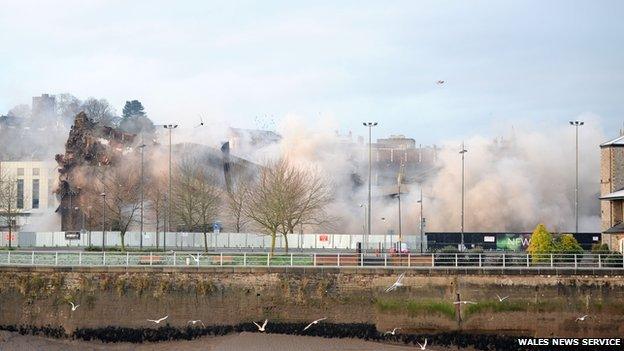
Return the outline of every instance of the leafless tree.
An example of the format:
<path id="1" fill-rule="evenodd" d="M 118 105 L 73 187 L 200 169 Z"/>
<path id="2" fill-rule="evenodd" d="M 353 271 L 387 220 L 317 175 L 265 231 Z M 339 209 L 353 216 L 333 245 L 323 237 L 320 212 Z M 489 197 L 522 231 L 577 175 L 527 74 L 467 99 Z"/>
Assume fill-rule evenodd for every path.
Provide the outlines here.
<path id="1" fill-rule="evenodd" d="M 146 191 L 145 193 L 146 205 L 145 205 L 150 217 L 153 221 L 156 238 L 156 250 L 159 246 L 159 239 L 160 229 L 165 227 L 165 216 L 167 209 L 166 205 L 167 183 L 167 175 L 164 173 L 151 177 L 147 182 Z"/>
<path id="2" fill-rule="evenodd" d="M 18 198 L 20 195 L 18 192 L 17 181 L 15 178 L 5 174 L 0 173 L 0 216 L 3 220 L 4 224 L 8 229 L 8 245 L 10 249 L 12 246 L 12 234 L 16 219 L 22 211 L 22 208 L 18 208 Z M 26 200 L 22 199 L 22 203 Z"/>
<path id="3" fill-rule="evenodd" d="M 185 158 L 177 165 L 175 174 L 173 179 L 171 199 L 172 201 L 172 216 L 178 230 L 182 230 L 187 232 L 191 232 L 195 230 L 199 223 L 199 218 L 197 214 L 197 208 L 199 200 L 199 195 L 197 192 L 197 181 L 199 168 L 197 166 L 197 160 L 190 158 Z"/>
<path id="4" fill-rule="evenodd" d="M 205 251 L 208 251 L 208 238 L 207 233 L 211 228 L 213 223 L 218 215 L 221 203 L 221 193 L 216 183 L 216 178 L 205 170 L 205 168 L 198 168 L 196 175 L 196 193 L 198 197 L 197 208 L 198 223 L 204 237 Z"/>
<path id="5" fill-rule="evenodd" d="M 267 163 L 261 170 L 257 178 L 249 188 L 247 205 L 243 206 L 244 214 L 263 230 L 266 234 L 271 236 L 271 253 L 274 253 L 275 240 L 278 233 L 284 236 L 286 252 L 288 250 L 288 244 L 287 233 L 293 233 L 295 228 L 300 225 L 320 225 L 327 222 L 326 206 L 331 202 L 331 195 L 329 185 L 316 171 L 295 165 L 287 159 L 280 159 Z"/>
<path id="6" fill-rule="evenodd" d="M 95 181 L 94 186 L 89 189 L 85 195 L 89 198 L 89 203 L 98 203 L 101 194 L 105 194 L 105 206 L 106 216 L 109 227 L 113 230 L 118 230 L 120 234 L 122 250 L 125 250 L 125 235 L 132 224 L 137 222 L 137 217 L 140 210 L 140 175 L 133 167 L 133 162 L 126 160 L 123 165 L 103 170 L 101 177 Z M 98 213 L 98 217 L 102 217 L 102 213 L 103 209 L 99 206 L 93 206 L 93 209 Z"/>
<path id="7" fill-rule="evenodd" d="M 249 195 L 249 188 L 248 183 L 252 180 L 247 177 L 238 177 L 231 187 L 230 191 L 226 191 L 226 204 L 225 209 L 226 215 L 234 230 L 234 232 L 239 233 L 245 229 L 250 220 L 245 214 L 243 210 L 247 202 Z"/>
<path id="8" fill-rule="evenodd" d="M 106 99 L 97 99 L 92 97 L 85 100 L 82 104 L 81 108 L 87 115 L 92 121 L 98 122 L 104 125 L 112 126 L 114 121 L 114 111 Z"/>

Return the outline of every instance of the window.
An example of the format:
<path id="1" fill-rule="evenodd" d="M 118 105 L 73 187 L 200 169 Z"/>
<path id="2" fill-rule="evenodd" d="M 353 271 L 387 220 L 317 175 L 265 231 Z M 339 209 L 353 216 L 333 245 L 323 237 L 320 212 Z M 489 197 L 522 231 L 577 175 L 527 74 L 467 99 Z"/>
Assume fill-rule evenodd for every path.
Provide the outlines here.
<path id="1" fill-rule="evenodd" d="M 38 168 L 33 168 L 32 171 L 32 175 L 35 176 L 39 176 L 40 174 L 40 169 Z"/>
<path id="2" fill-rule="evenodd" d="M 35 209 L 39 208 L 40 189 L 39 184 L 39 179 L 33 179 L 32 184 L 32 208 Z"/>
<path id="3" fill-rule="evenodd" d="M 17 176 L 24 176 L 24 168 L 17 168 Z"/>
<path id="4" fill-rule="evenodd" d="M 52 179 L 48 179 L 48 198 L 47 204 L 48 208 L 53 208 L 55 204 L 55 193 L 50 190 L 49 189 L 52 187 L 53 181 Z"/>
<path id="5" fill-rule="evenodd" d="M 17 182 L 17 208 L 19 209 L 23 209 L 24 207 L 24 180 L 22 179 L 18 179 Z M 23 168 L 22 171 L 23 173 Z"/>

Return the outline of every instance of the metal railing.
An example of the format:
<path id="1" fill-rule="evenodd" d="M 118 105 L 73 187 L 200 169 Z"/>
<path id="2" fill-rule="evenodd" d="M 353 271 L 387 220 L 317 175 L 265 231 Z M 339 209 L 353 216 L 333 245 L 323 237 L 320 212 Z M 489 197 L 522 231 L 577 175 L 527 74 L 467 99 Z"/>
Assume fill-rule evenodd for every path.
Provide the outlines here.
<path id="1" fill-rule="evenodd" d="M 400 254 L 316 253 L 276 253 L 272 255 L 266 253 L 250 252 L 191 253 L 187 252 L 107 252 L 44 251 L 0 251 L 0 266 L 27 266 L 96 267 L 100 266 L 113 267 L 163 266 L 170 267 L 212 267 L 219 266 L 242 267 L 338 267 L 441 268 L 482 269 L 540 269 L 547 268 L 579 270 L 584 269 L 624 269 L 624 256 L 620 254 L 554 254 L 532 255 L 520 253 L 444 253 L 422 254 Z"/>

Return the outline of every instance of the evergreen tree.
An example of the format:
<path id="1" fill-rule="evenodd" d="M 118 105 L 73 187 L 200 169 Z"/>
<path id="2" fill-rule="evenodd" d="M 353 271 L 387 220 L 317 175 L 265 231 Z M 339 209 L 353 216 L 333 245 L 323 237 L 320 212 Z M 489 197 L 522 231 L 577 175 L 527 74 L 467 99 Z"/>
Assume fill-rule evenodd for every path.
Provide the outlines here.
<path id="1" fill-rule="evenodd" d="M 556 252 L 564 254 L 582 254 L 583 250 L 578 242 L 572 234 L 564 234 L 560 237 L 559 237 L 556 243 Z"/>
<path id="2" fill-rule="evenodd" d="M 136 100 L 131 100 L 133 101 L 126 101 L 125 105 L 123 109 L 123 113 L 122 117 L 125 119 L 135 118 L 147 116 L 146 115 L 144 111 L 144 108 L 140 101 Z"/>
<path id="3" fill-rule="evenodd" d="M 127 101 L 123 109 L 121 121 L 119 123 L 119 127 L 123 130 L 130 133 L 137 134 L 146 132 L 150 133 L 154 131 L 154 126 L 151 120 L 148 118 L 140 101 L 136 100 Z"/>

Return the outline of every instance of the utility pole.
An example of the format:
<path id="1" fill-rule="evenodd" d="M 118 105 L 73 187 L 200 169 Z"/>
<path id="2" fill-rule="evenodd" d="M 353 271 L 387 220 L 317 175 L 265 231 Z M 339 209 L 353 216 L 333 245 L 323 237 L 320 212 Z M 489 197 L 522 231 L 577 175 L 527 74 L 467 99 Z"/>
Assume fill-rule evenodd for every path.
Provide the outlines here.
<path id="1" fill-rule="evenodd" d="M 570 121 L 569 124 L 575 127 L 575 152 L 576 162 L 575 169 L 576 167 L 575 174 L 576 178 L 575 183 L 575 233 L 578 234 L 579 230 L 579 182 L 578 178 L 579 172 L 579 151 L 578 153 L 579 146 L 578 135 L 579 131 L 579 127 L 584 125 L 584 121 Z"/>
<path id="2" fill-rule="evenodd" d="M 370 240 L 371 232 L 371 209 L 372 195 L 371 197 L 372 189 L 372 127 L 379 125 L 377 122 L 363 122 L 363 125 L 369 128 L 369 152 L 368 187 L 368 205 L 367 212 L 368 210 L 367 231 L 367 236 L 365 239 L 365 245 L 364 252 L 366 252 L 368 245 L 368 241 Z"/>
<path id="3" fill-rule="evenodd" d="M 172 202 L 172 195 L 171 197 L 172 191 L 172 130 L 178 127 L 178 125 L 169 124 L 164 126 L 164 128 L 169 130 L 169 182 L 167 198 L 168 206 L 167 224 L 167 228 L 163 232 L 163 251 L 166 251 L 166 235 L 167 231 L 171 231 L 171 224 Z"/>
<path id="4" fill-rule="evenodd" d="M 142 143 L 139 147 L 141 151 L 141 162 L 140 177 L 141 181 L 140 186 L 140 191 L 141 195 L 140 200 L 141 201 L 140 206 L 140 249 L 143 250 L 143 244 L 144 222 L 144 149 L 146 145 Z"/>
<path id="5" fill-rule="evenodd" d="M 418 202 L 420 203 L 420 251 L 422 254 L 424 249 L 423 245 L 424 235 L 423 236 L 424 231 L 424 227 L 423 208 L 423 198 L 422 189 L 422 185 L 421 183 L 420 190 L 420 198 Z"/>
<path id="6" fill-rule="evenodd" d="M 465 247 L 464 234 L 464 215 L 465 193 L 465 169 L 464 165 L 465 161 L 465 155 L 468 151 L 466 150 L 463 142 L 462 142 L 460 154 L 461 154 L 461 178 L 462 176 L 461 183 L 461 246 L 460 251 L 464 251 Z"/>

